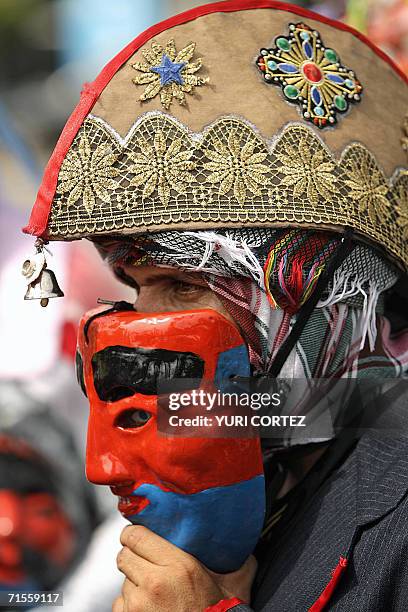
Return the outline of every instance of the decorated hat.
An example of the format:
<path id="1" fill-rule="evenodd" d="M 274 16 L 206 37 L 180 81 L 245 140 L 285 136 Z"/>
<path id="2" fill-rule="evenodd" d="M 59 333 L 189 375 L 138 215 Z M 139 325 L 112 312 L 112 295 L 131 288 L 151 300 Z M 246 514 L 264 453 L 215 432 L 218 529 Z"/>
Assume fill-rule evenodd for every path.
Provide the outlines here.
<path id="1" fill-rule="evenodd" d="M 185 230 L 252 226 L 322 228 L 341 232 L 350 227 L 361 240 L 377 246 L 402 267 L 408 266 L 408 170 L 407 78 L 388 57 L 360 33 L 339 23 L 292 5 L 268 0 L 230 0 L 195 8 L 152 27 L 129 43 L 82 92 L 80 101 L 67 123 L 49 162 L 26 231 L 46 240 L 70 240 L 88 237 L 145 233 L 161 230 Z"/>

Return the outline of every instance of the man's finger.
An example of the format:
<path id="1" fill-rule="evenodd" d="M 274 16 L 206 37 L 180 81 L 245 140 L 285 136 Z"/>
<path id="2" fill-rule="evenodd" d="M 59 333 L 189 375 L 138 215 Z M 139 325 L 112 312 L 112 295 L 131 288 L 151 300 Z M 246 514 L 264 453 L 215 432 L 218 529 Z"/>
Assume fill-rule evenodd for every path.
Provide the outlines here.
<path id="1" fill-rule="evenodd" d="M 130 579 L 125 578 L 121 591 L 122 597 L 124 602 L 128 602 L 134 599 L 137 595 L 136 591 L 140 592 L 140 589 L 134 585 L 134 583 L 129 580 Z"/>
<path id="2" fill-rule="evenodd" d="M 113 601 L 112 612 L 124 612 L 124 602 L 122 597 L 120 596 Z"/>
<path id="3" fill-rule="evenodd" d="M 124 603 L 124 607 L 122 612 L 157 612 L 158 608 L 146 597 L 146 595 L 141 588 L 137 587 L 129 580 L 125 578 L 122 588 L 122 599 Z"/>
<path id="4" fill-rule="evenodd" d="M 156 565 L 160 565 L 164 566 L 173 563 L 176 558 L 181 558 L 190 557 L 192 561 L 194 558 L 183 551 L 176 546 L 146 528 L 142 526 L 137 525 L 135 526 L 129 526 L 125 527 L 121 534 L 121 543 L 128 548 L 135 554 Z"/>
<path id="5" fill-rule="evenodd" d="M 135 586 L 140 586 L 146 578 L 147 573 L 151 571 L 155 566 L 144 558 L 132 552 L 129 548 L 125 546 L 120 551 L 117 556 L 116 562 L 119 571 L 123 573 Z"/>

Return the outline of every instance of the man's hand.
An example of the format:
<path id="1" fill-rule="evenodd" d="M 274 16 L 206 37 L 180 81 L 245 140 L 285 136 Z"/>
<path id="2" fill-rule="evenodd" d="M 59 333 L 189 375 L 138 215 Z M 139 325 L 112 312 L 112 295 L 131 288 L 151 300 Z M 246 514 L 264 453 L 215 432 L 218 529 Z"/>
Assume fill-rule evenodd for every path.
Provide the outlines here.
<path id="1" fill-rule="evenodd" d="M 208 570 L 193 557 L 146 528 L 141 526 L 127 526 L 121 535 L 122 550 L 118 553 L 117 562 L 118 569 L 126 576 L 122 589 L 122 595 L 113 603 L 113 612 L 199 612 L 223 599 L 236 597 L 249 602 L 250 589 L 256 572 L 256 560 L 251 556 L 241 569 L 230 574 L 217 574 Z"/>

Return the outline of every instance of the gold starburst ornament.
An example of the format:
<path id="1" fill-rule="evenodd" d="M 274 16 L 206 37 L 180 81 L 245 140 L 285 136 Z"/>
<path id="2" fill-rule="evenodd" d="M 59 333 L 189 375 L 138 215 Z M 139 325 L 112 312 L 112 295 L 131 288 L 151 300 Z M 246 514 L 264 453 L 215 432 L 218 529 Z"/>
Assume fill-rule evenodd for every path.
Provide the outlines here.
<path id="1" fill-rule="evenodd" d="M 193 94 L 195 87 L 201 86 L 209 82 L 209 77 L 203 77 L 195 75 L 202 67 L 202 58 L 192 61 L 197 43 L 192 42 L 177 52 L 174 39 L 170 39 L 165 47 L 153 41 L 150 49 L 145 49 L 141 52 L 145 61 L 132 64 L 133 68 L 142 73 L 133 79 L 134 85 L 148 85 L 140 96 L 140 100 L 144 102 L 159 95 L 163 106 L 167 111 L 175 98 L 182 105 L 186 104 L 186 93 Z"/>

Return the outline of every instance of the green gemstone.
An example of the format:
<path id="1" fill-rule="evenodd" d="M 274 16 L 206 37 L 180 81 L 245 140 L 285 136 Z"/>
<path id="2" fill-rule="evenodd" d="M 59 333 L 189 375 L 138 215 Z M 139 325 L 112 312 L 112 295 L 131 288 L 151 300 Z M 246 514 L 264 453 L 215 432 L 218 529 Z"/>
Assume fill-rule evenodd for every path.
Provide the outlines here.
<path id="1" fill-rule="evenodd" d="M 286 38 L 282 37 L 281 37 L 276 40 L 276 43 L 279 48 L 280 49 L 284 51 L 290 51 L 291 47 L 291 45 L 289 41 Z"/>
<path id="2" fill-rule="evenodd" d="M 297 99 L 300 94 L 299 90 L 294 86 L 290 85 L 287 85 L 284 89 L 284 93 L 286 97 L 292 100 L 293 100 Z"/>
<path id="3" fill-rule="evenodd" d="M 273 71 L 275 71 L 277 68 L 277 64 L 276 62 L 272 60 L 268 60 L 267 62 L 267 66 Z"/>
<path id="4" fill-rule="evenodd" d="M 329 49 L 329 48 L 325 50 L 325 58 L 329 61 L 333 63 L 336 63 L 338 60 L 338 56 L 336 52 L 332 49 Z"/>
<path id="5" fill-rule="evenodd" d="M 346 100 L 343 96 L 337 95 L 334 99 L 334 103 L 336 107 L 339 111 L 344 111 L 346 110 L 348 105 Z"/>

